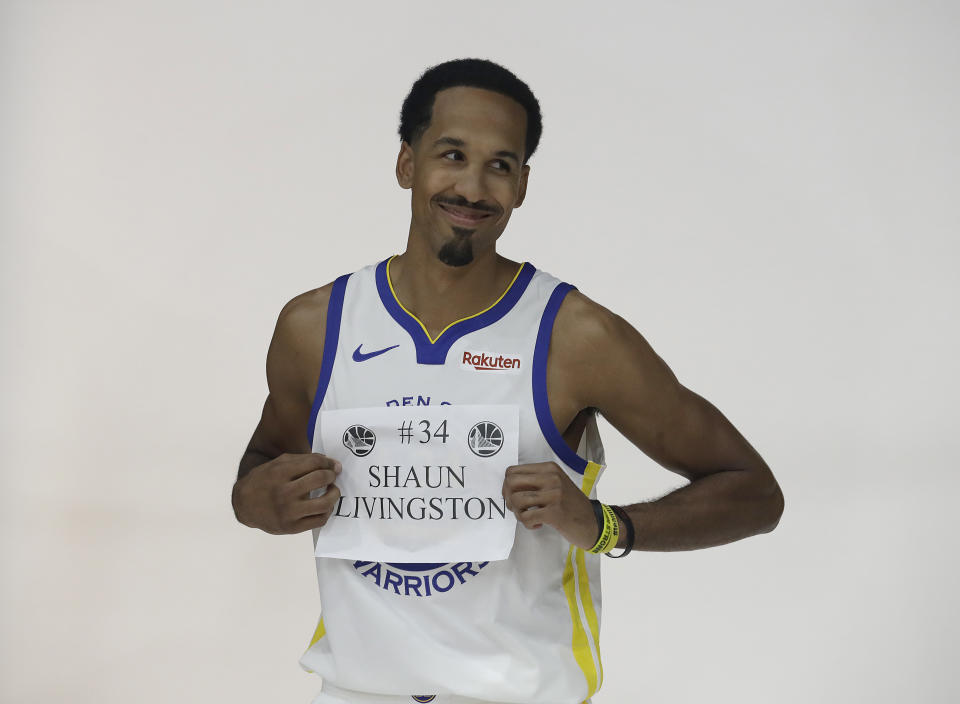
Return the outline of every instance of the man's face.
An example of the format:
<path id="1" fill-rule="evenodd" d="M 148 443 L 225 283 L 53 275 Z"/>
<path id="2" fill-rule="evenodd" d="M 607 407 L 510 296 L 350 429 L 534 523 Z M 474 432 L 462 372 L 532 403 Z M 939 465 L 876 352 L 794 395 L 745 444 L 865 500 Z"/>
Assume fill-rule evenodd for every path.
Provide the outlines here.
<path id="1" fill-rule="evenodd" d="M 492 248 L 507 224 L 513 209 L 520 206 L 525 195 L 529 167 L 522 164 L 526 131 L 526 112 L 519 103 L 499 93 L 471 87 L 453 87 L 436 93 L 430 126 L 413 146 L 403 142 L 397 163 L 397 177 L 401 187 L 412 189 L 412 232 L 423 239 L 441 261 L 451 266 L 462 266 L 470 263 L 478 255 Z"/>

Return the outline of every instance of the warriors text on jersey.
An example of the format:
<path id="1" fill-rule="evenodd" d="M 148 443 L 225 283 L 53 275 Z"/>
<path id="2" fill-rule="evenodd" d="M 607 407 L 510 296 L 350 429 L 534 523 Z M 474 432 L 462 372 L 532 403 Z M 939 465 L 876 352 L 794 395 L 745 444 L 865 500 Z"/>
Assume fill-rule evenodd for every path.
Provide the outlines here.
<path id="1" fill-rule="evenodd" d="M 316 557 L 322 616 L 300 665 L 337 687 L 380 694 L 453 694 L 492 701 L 538 704 L 576 704 L 589 698 L 602 684 L 598 631 L 601 611 L 599 557 L 573 546 L 549 525 L 533 531 L 518 524 L 514 546 L 508 560 L 441 564 L 369 562 Z M 519 409 L 519 463 L 555 461 L 585 494 L 594 498 L 604 459 L 594 415 L 590 417 L 577 452 L 572 451 L 553 422 L 546 392 L 547 358 L 554 320 L 565 295 L 572 287 L 524 262 L 505 293 L 488 309 L 450 324 L 433 340 L 419 320 L 399 303 L 390 280 L 390 259 L 335 280 L 328 306 L 325 345 L 319 381 L 307 432 L 314 452 L 323 453 L 319 411 L 349 408 L 451 404 L 515 404 Z"/>

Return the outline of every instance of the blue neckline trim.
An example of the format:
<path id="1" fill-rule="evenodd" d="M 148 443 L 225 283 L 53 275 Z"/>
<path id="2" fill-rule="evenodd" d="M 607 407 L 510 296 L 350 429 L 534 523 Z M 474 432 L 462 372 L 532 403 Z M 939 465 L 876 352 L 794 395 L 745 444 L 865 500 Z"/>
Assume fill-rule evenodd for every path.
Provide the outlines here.
<path id="1" fill-rule="evenodd" d="M 350 273 L 337 278 L 333 284 L 328 304 L 323 354 L 318 382 L 308 424 L 307 437 L 312 451 L 317 417 L 326 393 L 332 373 L 338 344 L 345 290 Z"/>
<path id="2" fill-rule="evenodd" d="M 447 354 L 452 345 L 463 336 L 493 324 L 502 318 L 516 305 L 532 279 L 536 269 L 531 263 L 525 262 L 509 290 L 494 306 L 480 314 L 460 321 L 447 328 L 435 342 L 431 342 L 419 322 L 402 308 L 394 296 L 387 278 L 387 266 L 388 258 L 379 263 L 376 269 L 376 284 L 381 301 L 388 312 L 398 324 L 406 330 L 414 342 L 418 364 L 441 365 L 445 363 Z"/>
<path id="3" fill-rule="evenodd" d="M 583 474 L 588 464 L 587 460 L 581 457 L 567 445 L 553 420 L 547 394 L 547 361 L 554 322 L 562 301 L 569 291 L 575 289 L 573 285 L 566 283 L 560 283 L 555 288 L 548 301 L 541 319 L 535 345 L 532 367 L 532 387 L 535 412 L 541 430 L 550 447 L 560 459 L 578 474 Z"/>

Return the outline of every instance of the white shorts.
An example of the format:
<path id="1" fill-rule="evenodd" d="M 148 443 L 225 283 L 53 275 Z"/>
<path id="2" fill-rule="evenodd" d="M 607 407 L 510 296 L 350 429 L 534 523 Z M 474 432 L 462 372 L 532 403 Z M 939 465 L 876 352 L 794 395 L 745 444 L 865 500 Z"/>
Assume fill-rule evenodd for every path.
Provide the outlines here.
<path id="1" fill-rule="evenodd" d="M 324 682 L 320 693 L 310 704 L 498 704 L 498 703 L 466 697 L 446 694 L 428 695 L 393 695 L 373 694 L 343 689 L 328 683 Z M 591 704 L 589 699 L 583 704 Z"/>

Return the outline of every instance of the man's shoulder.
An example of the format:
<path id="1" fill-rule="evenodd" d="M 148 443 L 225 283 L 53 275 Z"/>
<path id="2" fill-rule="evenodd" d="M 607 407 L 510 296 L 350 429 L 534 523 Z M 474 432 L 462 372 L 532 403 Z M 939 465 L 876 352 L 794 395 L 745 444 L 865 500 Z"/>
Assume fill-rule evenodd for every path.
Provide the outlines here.
<path id="1" fill-rule="evenodd" d="M 576 289 L 572 289 L 565 296 L 557 312 L 552 338 L 565 347 L 588 350 L 611 339 L 617 335 L 621 326 L 627 323 L 621 317 Z"/>
<path id="2" fill-rule="evenodd" d="M 645 369 L 656 357 L 645 338 L 624 318 L 575 289 L 566 295 L 558 311 L 554 325 L 549 354 L 551 363 L 560 375 L 568 375 L 576 380 L 580 391 L 587 397 L 608 382 L 611 376 L 619 376 L 626 367 Z"/>
<path id="3" fill-rule="evenodd" d="M 349 278 L 364 276 L 371 278 L 374 271 L 383 261 L 379 261 L 340 277 L 322 286 L 302 293 L 289 300 L 281 309 L 278 320 L 278 329 L 283 327 L 286 332 L 292 333 L 307 330 L 313 337 L 319 329 L 321 343 L 323 339 L 328 309 L 335 287 L 340 281 L 340 293 L 342 297 L 344 282 Z"/>
<path id="4" fill-rule="evenodd" d="M 302 293 L 289 300 L 282 308 L 278 317 L 275 337 L 283 346 L 299 348 L 305 345 L 312 347 L 319 345 L 321 350 L 324 336 L 328 306 L 333 286 L 333 281 L 325 285 Z"/>
<path id="5" fill-rule="evenodd" d="M 281 318 L 290 318 L 296 321 L 305 318 L 320 316 L 325 317 L 334 282 L 331 282 L 325 285 L 302 293 L 289 300 L 282 308 L 280 314 Z"/>

